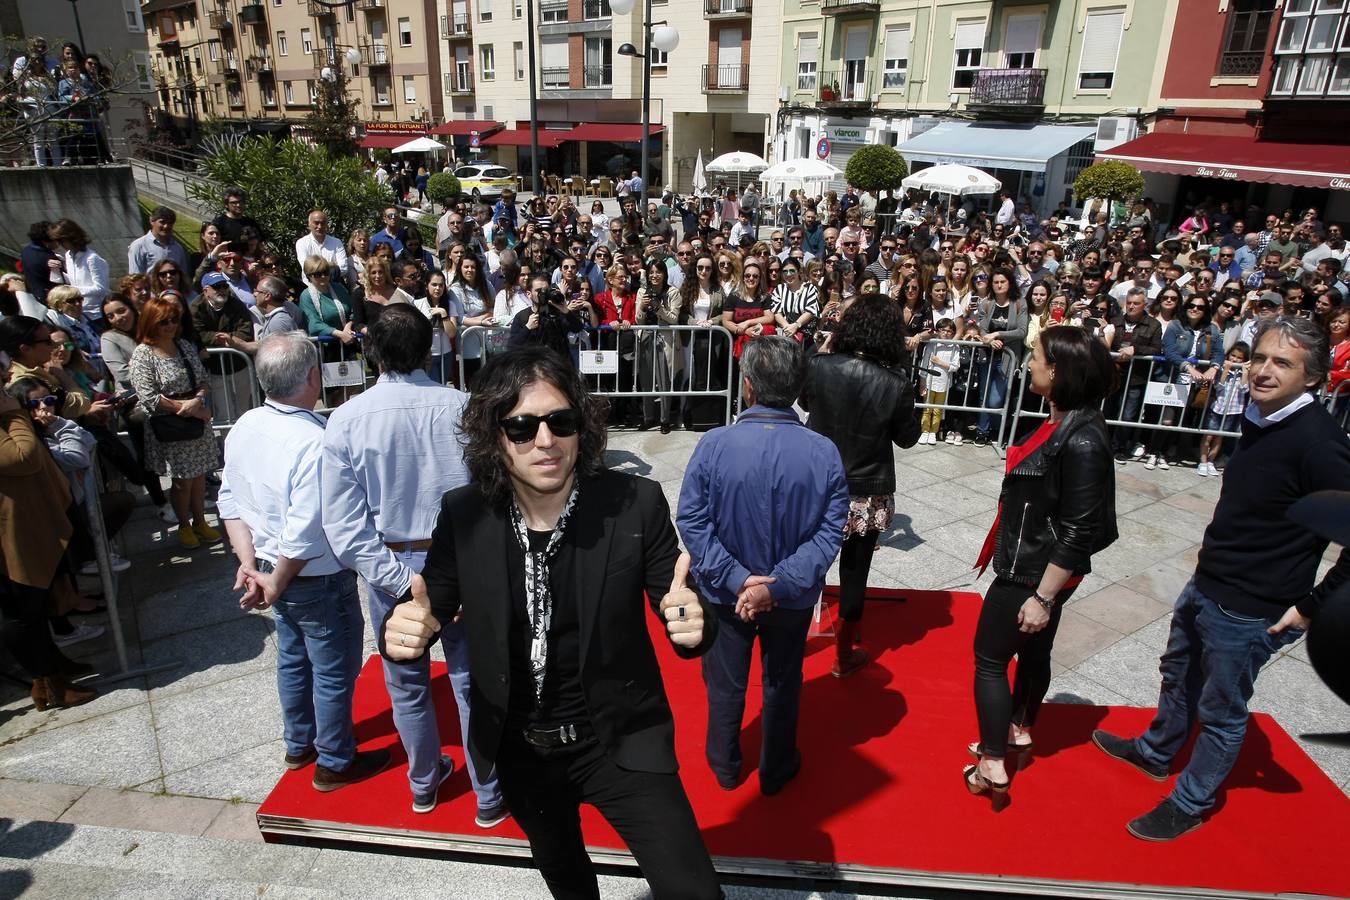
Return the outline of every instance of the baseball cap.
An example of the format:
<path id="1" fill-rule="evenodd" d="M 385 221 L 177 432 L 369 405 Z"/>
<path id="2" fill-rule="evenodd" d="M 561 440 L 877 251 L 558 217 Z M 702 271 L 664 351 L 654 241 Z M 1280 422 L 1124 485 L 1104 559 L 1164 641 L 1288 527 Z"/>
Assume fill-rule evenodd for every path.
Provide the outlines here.
<path id="1" fill-rule="evenodd" d="M 212 272 L 203 276 L 202 283 L 204 287 L 224 284 L 228 284 L 228 279 L 223 273 L 217 272 Z"/>
<path id="2" fill-rule="evenodd" d="M 1282 306 L 1284 301 L 1283 297 L 1278 293 L 1274 291 L 1264 291 L 1258 298 L 1256 302 L 1257 307 L 1267 306 L 1276 307 Z"/>

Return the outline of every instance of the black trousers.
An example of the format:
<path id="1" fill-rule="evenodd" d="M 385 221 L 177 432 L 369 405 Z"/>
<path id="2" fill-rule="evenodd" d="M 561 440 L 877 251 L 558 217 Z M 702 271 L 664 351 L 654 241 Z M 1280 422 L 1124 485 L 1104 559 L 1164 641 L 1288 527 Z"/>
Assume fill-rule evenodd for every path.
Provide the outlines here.
<path id="1" fill-rule="evenodd" d="M 33 679 L 57 674 L 60 656 L 48 629 L 48 614 L 50 591 L 18 583 L 6 578 L 0 578 L 0 613 L 4 614 L 0 626 L 0 644 Z"/>
<path id="2" fill-rule="evenodd" d="M 560 748 L 542 749 L 528 744 L 518 730 L 506 729 L 495 765 L 508 809 L 529 838 L 533 858 L 554 897 L 563 900 L 599 900 L 595 869 L 585 850 L 578 807 L 583 801 L 596 807 L 629 847 L 656 900 L 707 900 L 722 897 L 717 877 L 678 775 L 630 771 L 613 764 L 594 735 Z"/>
<path id="3" fill-rule="evenodd" d="M 997 578 L 987 591 L 978 622 L 974 641 L 975 671 L 974 692 L 980 736 L 980 752 L 995 759 L 1005 757 L 1009 724 L 1015 722 L 1022 727 L 1033 726 L 1049 685 L 1051 674 L 1051 652 L 1064 604 L 1075 588 L 1067 588 L 1056 596 L 1056 604 L 1046 628 L 1033 634 L 1021 632 L 1017 619 L 1021 607 L 1034 592 L 1034 588 Z M 1009 689 L 1008 666 L 1015 654 L 1018 659 L 1013 687 Z"/>
<path id="4" fill-rule="evenodd" d="M 839 616 L 845 621 L 857 623 L 862 617 L 868 576 L 875 548 L 880 536 L 879 532 L 871 531 L 862 535 L 849 535 L 844 539 L 840 554 Z"/>

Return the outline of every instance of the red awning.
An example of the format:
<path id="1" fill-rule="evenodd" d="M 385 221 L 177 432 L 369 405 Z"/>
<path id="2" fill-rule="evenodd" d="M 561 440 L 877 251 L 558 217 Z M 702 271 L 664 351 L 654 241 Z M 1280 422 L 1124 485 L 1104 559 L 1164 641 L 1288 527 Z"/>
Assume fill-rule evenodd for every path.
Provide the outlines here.
<path id="1" fill-rule="evenodd" d="M 1099 159 L 1123 160 L 1143 171 L 1350 191 L 1350 148 L 1343 145 L 1281 143 L 1232 136 L 1214 136 L 1154 132 L 1098 154 Z"/>
<path id="2" fill-rule="evenodd" d="M 402 134 L 368 134 L 361 139 L 359 146 L 363 149 L 393 149 L 425 135 L 410 133 Z"/>
<path id="3" fill-rule="evenodd" d="M 500 131 L 482 140 L 481 145 L 486 146 L 531 146 L 531 129 L 527 127 Z M 555 148 L 571 137 L 570 132 L 542 129 L 538 131 L 538 145 L 545 148 Z"/>
<path id="4" fill-rule="evenodd" d="M 478 131 L 482 135 L 502 128 L 504 123 L 488 120 L 456 120 L 446 122 L 432 129 L 430 133 L 434 135 L 453 135 L 468 136 L 474 131 Z"/>
<path id="5" fill-rule="evenodd" d="M 637 143 L 641 141 L 642 129 L 641 124 L 589 123 L 581 123 L 568 134 L 568 140 L 591 142 Z M 649 125 L 649 137 L 663 132 L 663 125 Z"/>

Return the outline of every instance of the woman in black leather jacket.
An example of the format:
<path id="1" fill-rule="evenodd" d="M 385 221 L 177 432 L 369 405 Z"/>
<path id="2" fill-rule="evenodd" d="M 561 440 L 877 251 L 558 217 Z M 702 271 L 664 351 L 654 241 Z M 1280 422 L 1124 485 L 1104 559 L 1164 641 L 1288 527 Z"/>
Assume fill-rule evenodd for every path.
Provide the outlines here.
<path id="1" fill-rule="evenodd" d="M 1111 446 L 1099 405 L 1116 388 L 1117 370 L 1104 346 L 1080 327 L 1056 325 L 1041 332 L 1029 364 L 1028 378 L 1033 392 L 1048 399 L 1051 412 L 1046 422 L 1023 442 L 1009 448 L 998 515 L 976 566 L 982 570 L 991 563 L 997 577 L 986 593 L 975 636 L 975 699 L 981 740 L 967 749 L 979 762 L 964 769 L 965 784 L 972 793 L 1006 793 L 1010 782 L 1004 762 L 1009 750 L 1025 754 L 1033 748 L 1030 731 L 1049 684 L 1051 649 L 1063 605 L 1090 569 L 1091 556 L 1116 540 L 1114 465 Z M 1018 659 L 1015 682 L 1010 692 L 1007 667 L 1015 654 Z"/>
<path id="2" fill-rule="evenodd" d="M 831 672 L 836 677 L 847 677 L 865 665 L 869 655 L 860 645 L 860 623 L 870 563 L 880 534 L 889 528 L 894 512 L 895 468 L 891 443 L 907 448 L 916 445 L 920 431 L 909 370 L 892 368 L 907 360 L 900 308 L 880 293 L 859 295 L 844 313 L 833 335 L 830 352 L 817 353 L 808 363 L 806 385 L 802 401 L 809 412 L 808 428 L 830 438 L 840 450 L 849 486 L 850 506 L 840 558 L 839 621 L 836 630 L 836 659 Z"/>

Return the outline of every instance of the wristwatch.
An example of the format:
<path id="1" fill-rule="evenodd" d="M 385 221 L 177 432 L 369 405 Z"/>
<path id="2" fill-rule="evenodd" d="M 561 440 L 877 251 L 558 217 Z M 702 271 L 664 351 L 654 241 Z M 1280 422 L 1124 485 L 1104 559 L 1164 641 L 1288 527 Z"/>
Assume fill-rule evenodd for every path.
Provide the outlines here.
<path id="1" fill-rule="evenodd" d="M 1054 598 L 1046 598 L 1039 594 L 1039 590 L 1038 589 L 1033 592 L 1033 598 L 1048 612 L 1053 612 L 1056 602 Z"/>

